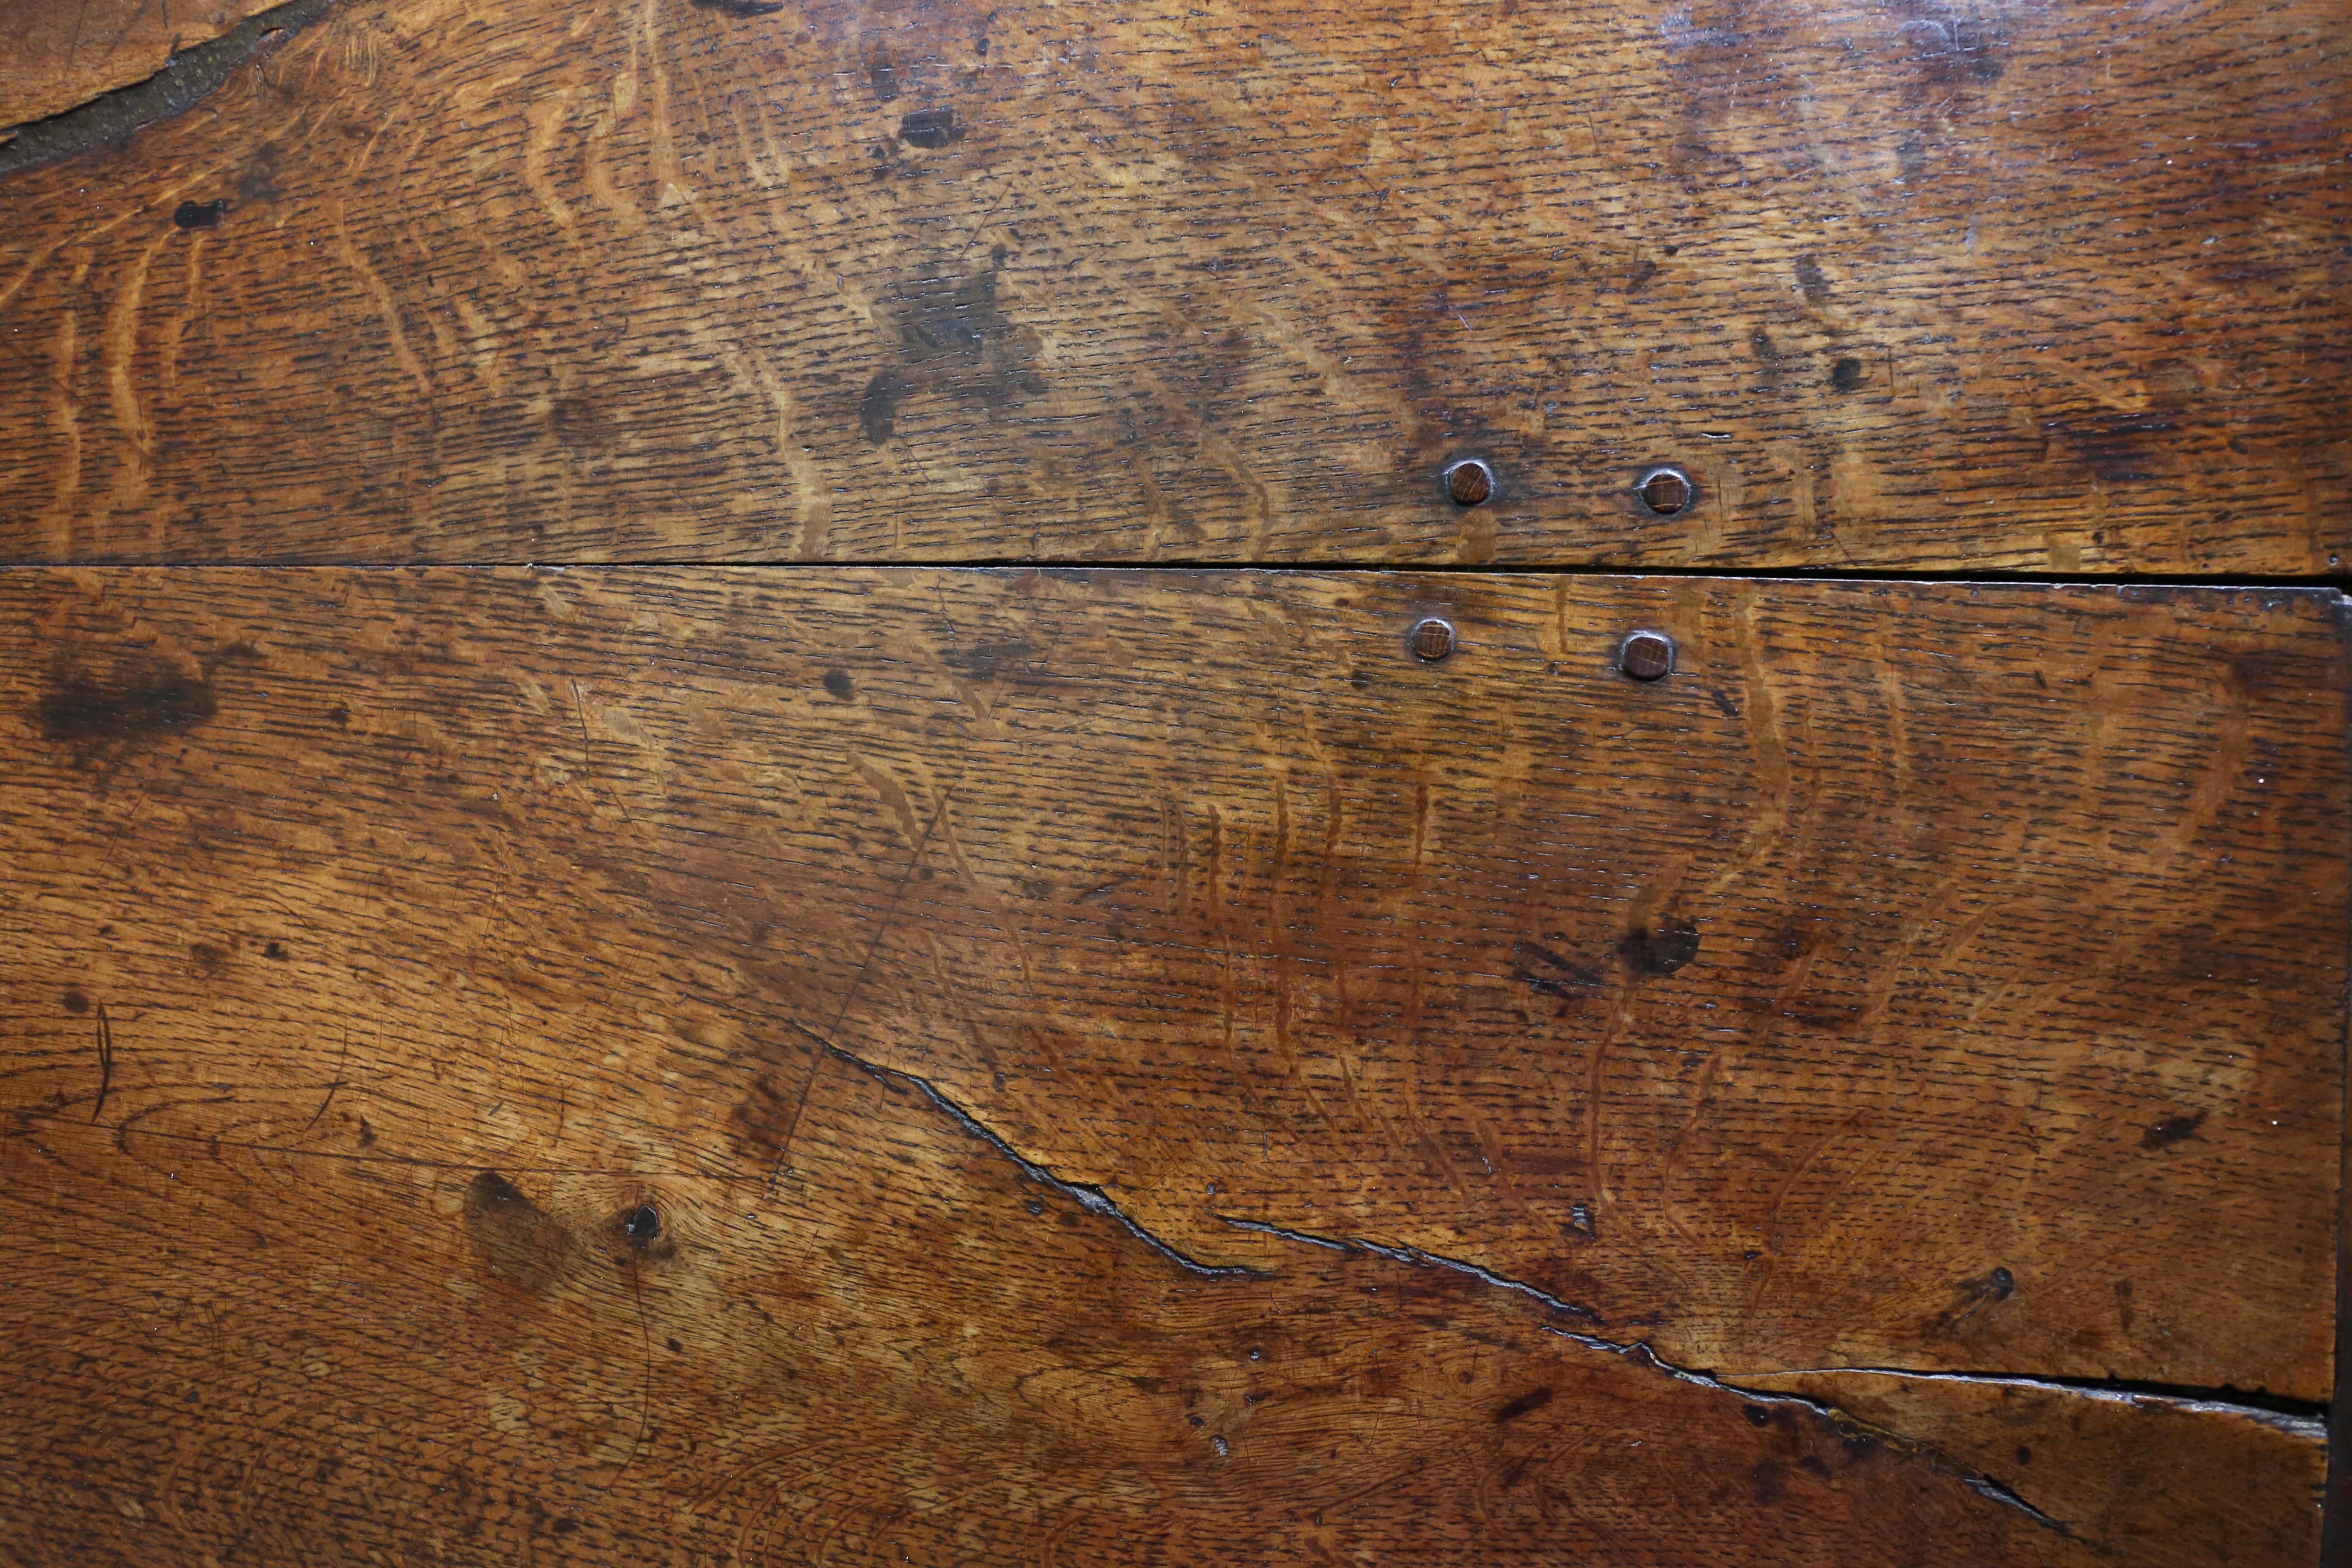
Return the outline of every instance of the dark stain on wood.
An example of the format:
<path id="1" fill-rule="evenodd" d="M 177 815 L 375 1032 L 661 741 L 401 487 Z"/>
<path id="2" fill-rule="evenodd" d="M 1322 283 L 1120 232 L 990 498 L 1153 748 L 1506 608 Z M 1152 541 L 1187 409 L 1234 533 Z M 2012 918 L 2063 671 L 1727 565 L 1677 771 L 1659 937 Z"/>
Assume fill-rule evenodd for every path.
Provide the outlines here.
<path id="1" fill-rule="evenodd" d="M 491 30 L 431 26 L 427 0 L 392 0 L 310 26 L 203 114 L 79 144 L 73 167 L 18 168 L 0 192 L 11 240 L 27 258 L 0 365 L 0 554 L 25 560 L 1322 560 L 2068 573 L 2331 574 L 2352 543 L 2352 443 L 2340 426 L 2352 309 L 2336 283 L 2334 148 L 2348 79 L 2330 0 L 2233 0 L 2153 21 L 2123 54 L 2077 12 L 1910 1 L 1866 15 L 1656 0 L 1607 16 L 1433 17 L 1408 1 L 1247 14 L 1212 4 L 1173 50 L 1149 16 L 1105 13 L 1070 47 L 1007 47 L 1043 15 L 944 1 L 898 12 L 824 0 L 755 26 L 774 6 L 728 0 L 626 16 L 527 0 Z M 273 218 L 200 235 L 202 267 L 156 265 L 144 247 L 210 168 Z M 283 156 L 403 118 L 466 128 L 479 162 Z M 1644 458 L 1688 464 L 1704 499 L 1662 521 L 1614 478 Z M 1466 518 L 1427 482 L 1448 454 L 1476 448 L 1510 481 Z M 1018 324 L 908 344 L 905 316 L 948 329 L 960 289 Z M 583 447 L 577 422 L 530 417 L 590 385 L 623 411 Z M 606 125 L 578 81 L 665 82 Z M 2131 101 L 2167 105 L 2163 148 L 2132 131 Z M 495 78 L 518 113 L 478 118 L 478 83 Z M 22 163 L 42 136 L 28 129 L 0 157 Z"/>
<path id="2" fill-rule="evenodd" d="M 966 128 L 960 124 L 952 108 L 939 108 L 911 111 L 902 118 L 898 133 L 898 139 L 908 145 L 925 149 L 940 149 L 962 140 L 967 133 Z"/>
<path id="3" fill-rule="evenodd" d="M 1652 926 L 1638 927 L 1625 934 L 1619 946 L 1620 955 L 1628 968 L 1644 976 L 1664 977 L 1676 973 L 1697 958 L 1703 942 L 1695 923 L 1680 918 L 1667 918 Z"/>
<path id="4" fill-rule="evenodd" d="M 65 680 L 40 699 L 36 709 L 42 734 L 48 741 L 80 745 L 133 746 L 192 729 L 215 716 L 218 706 L 211 685 L 174 672 L 162 672 L 116 684 L 79 677 Z"/>
<path id="5" fill-rule="evenodd" d="M 522 1190 L 496 1171 L 483 1170 L 469 1181 L 462 1196 L 462 1211 L 467 1230 L 494 1274 L 530 1292 L 545 1291 L 557 1279 L 572 1245 L 570 1233 L 561 1221 L 541 1210 Z"/>

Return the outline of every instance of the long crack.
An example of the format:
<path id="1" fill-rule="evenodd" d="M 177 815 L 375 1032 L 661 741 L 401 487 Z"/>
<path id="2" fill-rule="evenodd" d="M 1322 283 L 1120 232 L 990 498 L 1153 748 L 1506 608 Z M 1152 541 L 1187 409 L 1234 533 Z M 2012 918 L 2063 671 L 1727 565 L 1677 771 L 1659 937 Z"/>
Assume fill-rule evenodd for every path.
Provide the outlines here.
<path id="1" fill-rule="evenodd" d="M 1479 1265 L 1409 1247 L 1389 1247 L 1355 1237 L 1342 1240 L 1217 1214 L 1212 1217 L 1236 1228 L 1335 1250 L 1365 1252 L 1412 1266 L 1439 1268 L 1465 1274 L 1494 1287 L 1521 1293 L 1554 1310 L 1605 1328 L 1605 1321 L 1593 1310 L 1560 1299 L 1528 1283 L 1504 1277 Z"/>
<path id="2" fill-rule="evenodd" d="M 1116 1222 L 1152 1250 L 1192 1273 L 1206 1277 L 1265 1277 L 1264 1271 L 1236 1265 L 1209 1265 L 1191 1258 L 1130 1217 L 1096 1184 L 1068 1181 L 1028 1159 L 921 1076 L 872 1063 L 795 1024 L 798 1031 L 836 1058 L 886 1083 L 894 1080 L 915 1087 L 970 1133 L 986 1142 L 1013 1163 L 1026 1178 L 1065 1194 L 1090 1212 Z"/>
<path id="3" fill-rule="evenodd" d="M 1681 1381 L 1753 1404 L 1800 1406 L 1847 1434 L 1919 1461 L 1986 1500 L 2014 1510 L 2064 1539 L 2081 1541 L 2065 1522 L 2041 1510 L 2006 1483 L 1976 1468 L 1935 1446 L 1868 1422 L 1825 1400 L 1790 1392 L 1753 1388 L 1706 1371 L 1680 1366 L 1661 1357 L 1648 1341 L 1619 1342 L 1554 1324 L 1544 1324 L 1544 1331 L 1594 1352 L 1618 1356 Z M 1266 1271 L 1236 1265 L 1210 1265 L 1190 1257 L 1130 1217 L 1096 1184 L 1067 1180 L 1026 1157 L 922 1076 L 868 1061 L 795 1023 L 793 1026 L 832 1057 L 883 1082 L 901 1082 L 916 1088 L 963 1129 L 1013 1163 L 1024 1177 L 1070 1197 L 1089 1212 L 1112 1220 L 1158 1254 L 1194 1275 L 1266 1278 Z M 2271 1401 L 2273 1407 L 2202 1397 L 2204 1391 L 1999 1373 L 1914 1372 L 1890 1368 L 1841 1367 L 1739 1374 L 1756 1376 L 1847 1373 L 1998 1384 L 2132 1402 L 2159 1400 L 2197 1409 L 2231 1413 L 2272 1423 L 2303 1436 L 2325 1431 L 2326 1406 L 2300 1407 L 2300 1402 Z M 1532 1299 L 1551 1310 L 1606 1327 L 1598 1312 L 1478 1265 L 1410 1247 L 1390 1247 L 1360 1237 L 1338 1238 L 1219 1214 L 1212 1216 L 1235 1228 L 1328 1250 L 1365 1253 L 1412 1267 L 1444 1268 Z"/>
<path id="4" fill-rule="evenodd" d="M 1829 1402 L 1792 1392 L 1748 1389 L 1707 1373 L 1680 1366 L 1661 1358 L 1648 1342 L 1624 1343 L 1549 1325 L 1546 1331 L 1592 1350 L 1618 1355 L 1680 1380 L 1759 1405 L 1784 1404 L 1808 1409 L 1843 1432 L 1866 1439 L 1894 1452 L 1914 1458 L 1986 1499 L 2019 1510 L 2039 1525 L 2070 1540 L 2079 1539 L 2063 1521 L 2042 1510 L 2005 1483 L 1980 1471 L 1934 1446 L 1864 1420 Z"/>
<path id="5" fill-rule="evenodd" d="M 1918 1370 L 1895 1367 L 1837 1366 L 1720 1373 L 1728 1386 L 1740 1387 L 1739 1378 L 1824 1375 L 1871 1375 L 1908 1380 L 1993 1385 L 2137 1405 L 2158 1404 L 2189 1413 L 2226 1415 L 2253 1421 L 2305 1438 L 2324 1436 L 2330 1410 L 2328 1404 L 2299 1400 L 2226 1387 L 2219 1391 L 2185 1385 L 2036 1374 L 1966 1371 Z"/>

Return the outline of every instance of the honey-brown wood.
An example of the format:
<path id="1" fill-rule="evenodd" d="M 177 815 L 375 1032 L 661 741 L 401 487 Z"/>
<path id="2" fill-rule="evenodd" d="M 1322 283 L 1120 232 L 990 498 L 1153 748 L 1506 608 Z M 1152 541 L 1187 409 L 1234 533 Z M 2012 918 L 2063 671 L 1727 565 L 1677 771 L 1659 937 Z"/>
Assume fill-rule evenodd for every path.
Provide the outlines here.
<path id="1" fill-rule="evenodd" d="M 2346 71 L 2341 0 L 2216 0 L 2124 13 L 1969 0 L 1588 5 L 806 5 L 769 0 L 385 0 L 345 5 L 177 120 L 60 163 L 0 174 L 0 557 L 22 561 L 939 560 L 1465 562 L 2300 574 L 2338 573 L 2347 548 Z M 1693 481 L 1678 511 L 1654 513 L 1640 488 L 1660 464 Z M 1465 457 L 1490 463 L 1489 499 L 1462 507 L 1444 471 Z"/>
<path id="2" fill-rule="evenodd" d="M 2247 1408 L 2257 1391 L 2315 1408 L 2330 1386 L 2348 842 L 2343 612 L 2332 592 L 1780 583 L 1527 575 L 864 571 L 81 571 L 0 576 L 0 932 L 11 948 L 0 1158 L 31 1237 L 0 1298 L 18 1374 L 0 1392 L 0 1531 L 26 1562 L 980 1562 L 1372 1560 L 1871 1563 L 2192 1563 L 2225 1517 L 2234 1562 L 2310 1562 L 2316 1426 Z M 2015 1382 L 2052 1376 L 2205 1391 L 2196 1409 Z M 1672 644 L 1659 679 L 1622 674 L 1633 632 Z"/>
<path id="3" fill-rule="evenodd" d="M 268 7 L 276 0 L 181 0 L 175 10 L 170 0 L 9 0 L 5 26 L 0 26 L 0 143 L 23 123 L 61 113 L 110 90 L 132 85 L 168 67 L 174 55 L 224 35 L 246 18 Z"/>
<path id="4" fill-rule="evenodd" d="M 2070 1389 L 2022 1381 L 1975 1380 L 1849 1372 L 1787 1373 L 1736 1380 L 1746 1389 L 1797 1393 L 1879 1426 L 1898 1430 L 2014 1488 L 2073 1534 L 2097 1542 L 2117 1561 L 2139 1564 L 2200 1565 L 2250 1561 L 2303 1563 L 2318 1563 L 2324 1478 L 2323 1424 L 2313 1418 L 2168 1396 Z M 2061 1464 L 2051 1465 L 2051 1435 L 2059 1435 Z"/>

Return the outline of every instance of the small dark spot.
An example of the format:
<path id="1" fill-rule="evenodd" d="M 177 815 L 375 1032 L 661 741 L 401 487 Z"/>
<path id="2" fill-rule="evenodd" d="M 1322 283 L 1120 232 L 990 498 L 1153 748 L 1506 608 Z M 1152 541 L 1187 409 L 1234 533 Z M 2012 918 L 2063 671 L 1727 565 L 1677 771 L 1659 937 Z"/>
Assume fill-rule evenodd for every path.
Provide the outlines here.
<path id="1" fill-rule="evenodd" d="M 219 226 L 229 205 L 227 199 L 216 199 L 209 202 L 190 201 L 180 204 L 174 212 L 173 220 L 176 226 L 184 230 L 208 229 Z"/>
<path id="2" fill-rule="evenodd" d="M 351 715 L 347 706 L 338 704 L 329 711 L 328 718 L 340 728 L 348 728 Z"/>
<path id="3" fill-rule="evenodd" d="M 568 1534 L 579 1529 L 579 1521 L 570 1517 L 564 1517 L 555 1520 L 551 1527 L 553 1533 L 560 1534 Z"/>
<path id="4" fill-rule="evenodd" d="M 898 134 L 899 140 L 912 146 L 928 149 L 941 148 L 964 138 L 967 131 L 957 122 L 952 108 L 914 110 L 902 118 Z"/>
<path id="5" fill-rule="evenodd" d="M 85 1014 L 89 1010 L 90 1004 L 86 994 L 78 989 L 68 989 L 64 993 L 63 1005 L 67 1011 L 77 1015 Z"/>
<path id="6" fill-rule="evenodd" d="M 1808 301 L 1818 303 L 1824 300 L 1828 292 L 1827 280 L 1815 258 L 1809 254 L 1797 258 L 1794 268 L 1796 279 L 1804 296 Z"/>
<path id="7" fill-rule="evenodd" d="M 362 1116 L 358 1124 L 357 1141 L 362 1147 L 372 1146 L 376 1141 L 376 1136 L 372 1127 L 365 1118 Z"/>
<path id="8" fill-rule="evenodd" d="M 895 420 L 900 401 L 915 389 L 912 383 L 893 372 L 884 371 L 877 374 L 869 384 L 861 400 L 859 413 L 861 430 L 869 444 L 878 446 L 887 441 L 895 432 Z"/>
<path id="9" fill-rule="evenodd" d="M 833 668 L 826 671 L 823 678 L 823 684 L 827 692 L 835 699 L 844 701 L 851 700 L 854 694 L 853 682 L 844 669 Z"/>
<path id="10" fill-rule="evenodd" d="M 2015 1449 L 2015 1458 L 2020 1464 L 2031 1464 L 2032 1458 L 2032 1454 L 2029 1446 L 2020 1445 Z"/>
<path id="11" fill-rule="evenodd" d="M 1701 936 L 1694 923 L 1683 919 L 1669 919 L 1660 922 L 1654 930 L 1638 928 L 1628 933 L 1619 945 L 1620 955 L 1628 967 L 1639 973 L 1654 976 L 1671 975 L 1696 958 L 1701 947 Z"/>
<path id="12" fill-rule="evenodd" d="M 1045 1205 L 1041 1199 L 1030 1198 L 1024 1202 L 1024 1206 L 1029 1214 L 1033 1215 L 1038 1215 L 1043 1214 L 1045 1210 Z"/>
<path id="13" fill-rule="evenodd" d="M 272 940 L 265 946 L 264 956 L 271 960 L 283 961 L 289 958 L 289 953 L 281 942 Z"/>
<path id="14" fill-rule="evenodd" d="M 895 100 L 899 95 L 899 88 L 892 59 L 887 54 L 877 57 L 868 66 L 869 79 L 877 100 L 887 102 Z"/>
<path id="15" fill-rule="evenodd" d="M 1744 1261 L 1754 1261 L 1763 1257 L 1763 1251 L 1757 1249 L 1750 1249 L 1743 1252 L 1742 1257 Z"/>
<path id="16" fill-rule="evenodd" d="M 2016 1292 L 2015 1276 L 2005 1267 L 1997 1267 L 1985 1274 L 1966 1279 L 1958 1282 L 1958 1300 L 1954 1307 L 1937 1315 L 1933 1327 L 1943 1332 L 1955 1332 L 1982 1308 L 2005 1300 Z"/>
<path id="17" fill-rule="evenodd" d="M 190 944 L 190 957 L 192 965 L 199 974 L 206 978 L 219 978 L 226 974 L 229 964 L 229 956 L 226 951 L 217 945 L 206 942 L 198 942 Z"/>
<path id="18" fill-rule="evenodd" d="M 2168 1116 L 2147 1129 L 2140 1141 L 2143 1149 L 2151 1151 L 2167 1148 L 2196 1137 L 2209 1112 L 2201 1110 L 2193 1113 Z"/>
<path id="19" fill-rule="evenodd" d="M 1163 1381 L 1158 1377 L 1148 1375 L 1131 1375 L 1129 1380 L 1131 1385 L 1147 1394 L 1157 1394 L 1162 1392 L 1164 1385 Z"/>
<path id="20" fill-rule="evenodd" d="M 1744 1416 L 1751 1425 L 1760 1428 L 1771 1425 L 1776 1414 L 1770 1407 L 1748 1403 L 1742 1408 Z"/>
<path id="21" fill-rule="evenodd" d="M 681 1341 L 675 1337 L 671 1337 L 667 1340 L 667 1346 L 673 1352 L 682 1352 L 683 1348 Z"/>
<path id="22" fill-rule="evenodd" d="M 1657 263 L 1646 258 L 1637 259 L 1630 268 L 1625 291 L 1629 295 L 1638 293 L 1656 274 L 1660 269 Z"/>
<path id="23" fill-rule="evenodd" d="M 1771 1506 L 1781 1500 L 1786 1489 L 1788 1467 L 1780 1461 L 1768 1459 L 1758 1462 L 1749 1471 L 1756 1500 L 1761 1505 Z"/>
<path id="24" fill-rule="evenodd" d="M 1861 386 L 1863 379 L 1863 366 L 1860 360 L 1851 357 L 1843 357 L 1835 361 L 1832 368 L 1832 386 L 1839 392 L 1853 392 Z"/>
<path id="25" fill-rule="evenodd" d="M 217 708 L 211 687 L 173 673 L 134 683 L 110 688 L 88 679 L 75 679 L 44 696 L 37 707 L 44 737 L 52 742 L 131 742 L 171 731 L 184 731 L 213 717 Z"/>
<path id="26" fill-rule="evenodd" d="M 622 1227 L 632 1242 L 641 1248 L 657 1237 L 661 1231 L 661 1223 L 656 1210 L 651 1205 L 641 1205 L 623 1219 Z"/>
<path id="27" fill-rule="evenodd" d="M 730 17 L 747 19 L 775 13 L 783 9 L 783 0 L 689 0 L 698 8 L 716 11 Z"/>
<path id="28" fill-rule="evenodd" d="M 1503 1424 L 1514 1420 L 1547 1405 L 1553 1396 L 1553 1390 L 1549 1386 L 1541 1386 L 1512 1400 L 1497 1410 L 1494 1418 L 1496 1424 Z"/>

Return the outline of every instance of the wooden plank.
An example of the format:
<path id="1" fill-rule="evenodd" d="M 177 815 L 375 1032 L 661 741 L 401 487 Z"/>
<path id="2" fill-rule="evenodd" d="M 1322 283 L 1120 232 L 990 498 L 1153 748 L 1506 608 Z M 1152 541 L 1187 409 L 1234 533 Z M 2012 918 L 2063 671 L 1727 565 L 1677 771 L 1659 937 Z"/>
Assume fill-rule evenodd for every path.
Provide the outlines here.
<path id="1" fill-rule="evenodd" d="M 1570 1561 L 1595 1550 L 1633 1564 L 1717 1564 L 1784 1537 L 1790 1564 L 2095 1564 L 2106 1559 L 1969 1483 L 1970 1472 L 1790 1401 L 1696 1385 L 1556 1334 L 1539 1305 L 1463 1277 L 1363 1255 L 1303 1254 L 1265 1277 L 1202 1278 L 1134 1243 L 1117 1223 L 1022 1176 L 916 1089 L 820 1057 L 801 1113 L 793 1173 L 772 1186 L 752 1159 L 729 1175 L 633 1170 L 629 1160 L 506 1175 L 332 1151 L 219 1147 L 62 1118 L 0 1143 L 7 1175 L 51 1196 L 51 1236 L 0 1295 L 14 1364 L 0 1392 L 0 1551 L 24 1563 L 1263 1563 L 1271 1553 L 1308 1561 Z"/>
<path id="2" fill-rule="evenodd" d="M 2347 554 L 2346 67 L 2342 0 L 2199 0 L 2116 14 L 1950 0 L 1549 6 L 834 4 L 394 0 L 341 10 L 172 125 L 0 184 L 0 557 L 19 561 L 935 560 L 1451 562 L 2325 575 Z M 1695 499 L 1661 517 L 1635 491 L 1656 464 L 1686 468 Z M 1493 464 L 1492 499 L 1457 507 L 1440 474 L 1470 456 Z"/>
<path id="3" fill-rule="evenodd" d="M 2080 1539 L 2097 1542 L 2115 1561 L 2187 1567 L 2238 1561 L 2318 1563 L 2326 1476 L 2325 1423 L 2315 1418 L 2141 1394 L 2103 1394 L 2030 1383 L 1836 1372 L 1784 1373 L 1738 1381 L 1746 1387 L 1804 1394 L 1882 1427 L 1900 1430 L 2017 1490 Z M 2035 1445 L 2045 1431 L 2068 1435 L 2064 1468 L 2053 1469 Z"/>
<path id="4" fill-rule="evenodd" d="M 0 577 L 0 928 L 13 955 L 5 1027 L 11 1189 L 62 1215 L 0 1300 L 36 1371 L 6 1426 L 30 1556 L 215 1550 L 242 1531 L 288 1561 L 485 1531 L 483 1558 L 572 1518 L 551 1560 L 688 1560 L 687 1514 L 734 1542 L 879 1539 L 1003 1558 L 1014 1539 L 1062 1541 L 1072 1560 L 1151 1561 L 1121 1528 L 1231 1561 L 1270 1542 L 1622 1544 L 1633 1562 L 1702 1561 L 1765 1508 L 1822 1561 L 2084 1562 L 2165 1504 L 2147 1470 L 2107 1474 L 2115 1411 L 2090 1394 L 2037 1407 L 2031 1477 L 1994 1469 L 1969 1437 L 1976 1384 L 1910 1378 L 1913 1431 L 1817 1400 L 1748 1416 L 1721 1377 L 1895 1370 L 2124 1380 L 2319 1402 L 2329 1389 L 2348 858 L 2339 595 L 2315 591 L 1726 582 L 1535 576 L 915 570 L 21 570 Z M 2206 1422 L 2214 1472 L 2277 1501 L 2263 1539 L 2286 1543 L 2317 1443 Z M 1244 1450 L 1246 1336 L 1282 1329 L 1303 1381 L 1266 1469 L 1180 1481 Z M 1543 1458 L 1495 1446 L 1497 1415 L 1543 1387 Z M 1627 633 L 1673 639 L 1673 671 L 1654 682 L 1618 669 Z M 621 1222 L 649 1205 L 679 1250 L 656 1273 Z M 441 1538 L 404 1488 L 447 1486 L 457 1511 Z M 1412 631 L 1442 617 L 1454 651 L 1423 661 Z M 370 1456 L 341 1480 L 317 1469 L 338 1441 Z"/>
<path id="5" fill-rule="evenodd" d="M 105 92 L 131 86 L 168 67 L 175 55 L 224 35 L 242 21 L 275 4 L 274 0 L 183 0 L 177 10 L 148 0 L 10 0 L 6 29 L 0 31 L 0 142 L 14 134 L 13 128 L 70 110 Z"/>

